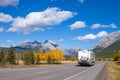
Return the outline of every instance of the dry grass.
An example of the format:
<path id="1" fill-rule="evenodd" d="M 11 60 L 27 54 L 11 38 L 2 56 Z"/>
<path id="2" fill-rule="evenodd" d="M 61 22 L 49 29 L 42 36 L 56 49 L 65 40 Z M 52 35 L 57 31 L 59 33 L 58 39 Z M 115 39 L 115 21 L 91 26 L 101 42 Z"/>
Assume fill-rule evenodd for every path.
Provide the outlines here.
<path id="1" fill-rule="evenodd" d="M 54 66 L 68 64 L 77 64 L 77 61 L 65 60 L 61 61 L 61 64 L 47 64 L 47 62 L 45 61 L 41 61 L 41 64 L 28 65 L 24 65 L 24 62 L 21 60 L 19 60 L 19 64 L 17 65 L 10 65 L 8 64 L 4 65 L 0 65 L 0 68 L 24 68 L 31 67 L 35 67 L 48 66 Z"/>
<path id="2" fill-rule="evenodd" d="M 61 61 L 62 64 L 77 64 L 77 63 L 76 59 L 75 61 L 67 60 Z"/>
<path id="3" fill-rule="evenodd" d="M 115 62 L 108 62 L 108 80 L 120 80 L 120 62 L 119 64 Z"/>

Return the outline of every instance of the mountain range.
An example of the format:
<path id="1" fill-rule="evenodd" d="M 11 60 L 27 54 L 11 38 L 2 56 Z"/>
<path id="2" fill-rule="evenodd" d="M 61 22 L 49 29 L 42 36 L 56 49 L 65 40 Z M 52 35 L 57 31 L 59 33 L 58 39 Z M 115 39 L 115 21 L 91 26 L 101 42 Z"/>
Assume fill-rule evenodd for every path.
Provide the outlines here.
<path id="1" fill-rule="evenodd" d="M 63 48 L 59 48 L 61 47 L 51 41 L 47 40 L 43 42 L 33 41 L 35 42 L 24 42 L 13 48 L 29 49 L 32 49 L 36 51 L 39 51 L 41 49 L 44 51 L 46 51 L 50 49 L 53 50 L 57 48 L 61 50 Z"/>
<path id="2" fill-rule="evenodd" d="M 28 50 L 32 50 L 32 49 L 38 52 L 41 48 L 44 52 L 49 50 L 49 49 L 53 50 L 56 49 L 56 48 L 61 50 L 65 56 L 68 56 L 73 55 L 77 56 L 77 53 L 80 49 L 77 48 L 65 49 L 51 41 L 47 40 L 46 41 L 40 42 L 36 41 L 32 42 L 24 42 L 20 44 L 19 45 L 14 47 L 14 48 L 16 52 Z"/>
<path id="3" fill-rule="evenodd" d="M 107 36 L 102 39 L 96 46 L 93 50 L 96 54 L 97 57 L 112 57 L 114 54 L 118 52 L 119 49 L 120 51 L 120 31 L 116 31 L 118 32 L 113 32 L 111 33 Z"/>

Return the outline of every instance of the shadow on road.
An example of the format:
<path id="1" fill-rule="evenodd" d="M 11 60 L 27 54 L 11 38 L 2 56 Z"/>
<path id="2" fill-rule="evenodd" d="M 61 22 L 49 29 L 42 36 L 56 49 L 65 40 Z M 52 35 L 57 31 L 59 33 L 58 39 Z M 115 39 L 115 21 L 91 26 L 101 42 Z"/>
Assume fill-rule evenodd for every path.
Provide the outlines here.
<path id="1" fill-rule="evenodd" d="M 89 65 L 74 65 L 77 67 L 92 67 Z"/>

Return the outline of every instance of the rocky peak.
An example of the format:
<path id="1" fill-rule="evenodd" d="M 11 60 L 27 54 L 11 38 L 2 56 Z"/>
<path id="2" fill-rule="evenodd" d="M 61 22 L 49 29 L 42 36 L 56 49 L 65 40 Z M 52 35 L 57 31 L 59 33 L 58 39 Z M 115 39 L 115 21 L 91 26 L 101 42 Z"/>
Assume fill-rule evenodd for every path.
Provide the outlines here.
<path id="1" fill-rule="evenodd" d="M 35 42 L 24 42 L 17 46 L 18 47 L 28 49 L 38 49 L 36 50 L 42 49 L 46 50 L 51 49 L 56 49 L 58 46 L 59 48 L 59 46 L 51 41 L 47 40 L 43 42 L 33 41 Z"/>
<path id="2" fill-rule="evenodd" d="M 116 31 L 118 32 L 113 32 L 111 33 L 100 41 L 97 45 L 96 47 L 106 48 L 107 47 L 113 43 L 117 41 L 120 41 L 120 31 Z"/>
<path id="3" fill-rule="evenodd" d="M 39 44 L 41 42 L 35 41 L 34 40 L 33 44 Z"/>
<path id="4" fill-rule="evenodd" d="M 42 43 L 49 43 L 51 41 L 47 40 Z"/>

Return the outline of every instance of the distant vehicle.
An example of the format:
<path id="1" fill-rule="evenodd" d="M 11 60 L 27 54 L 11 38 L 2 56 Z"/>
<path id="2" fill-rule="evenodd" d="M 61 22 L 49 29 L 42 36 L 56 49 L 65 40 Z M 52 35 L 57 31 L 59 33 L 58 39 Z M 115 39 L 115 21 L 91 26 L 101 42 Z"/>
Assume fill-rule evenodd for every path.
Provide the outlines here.
<path id="1" fill-rule="evenodd" d="M 84 50 L 82 51 L 78 51 L 78 64 L 83 65 L 88 65 L 93 66 L 95 63 L 95 53 L 92 51 Z"/>

